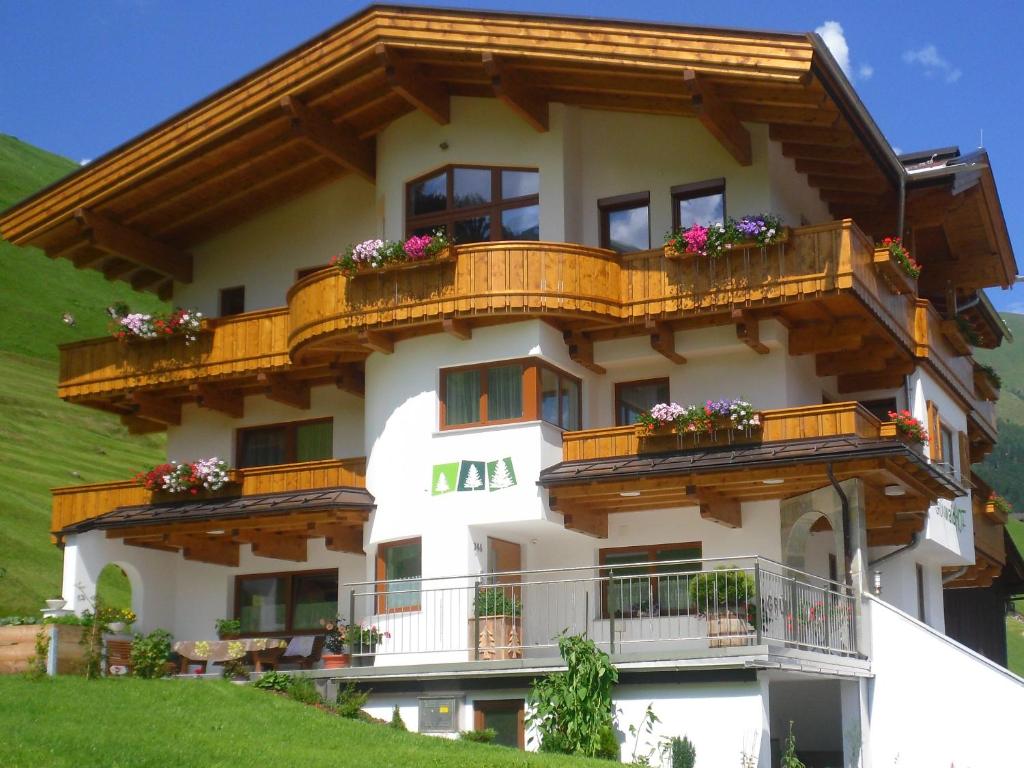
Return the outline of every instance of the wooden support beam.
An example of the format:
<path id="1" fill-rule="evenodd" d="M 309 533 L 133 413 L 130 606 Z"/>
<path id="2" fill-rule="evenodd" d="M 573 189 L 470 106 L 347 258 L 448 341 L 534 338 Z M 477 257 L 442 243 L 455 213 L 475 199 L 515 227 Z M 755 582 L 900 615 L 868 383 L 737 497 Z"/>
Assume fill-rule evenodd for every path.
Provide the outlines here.
<path id="1" fill-rule="evenodd" d="M 132 288 L 138 291 L 145 290 L 162 281 L 165 276 L 157 272 L 147 269 L 138 269 L 132 276 L 129 281 Z"/>
<path id="2" fill-rule="evenodd" d="M 405 61 L 393 50 L 382 44 L 377 44 L 374 50 L 380 64 L 384 70 L 385 76 L 392 90 L 413 106 L 441 125 L 447 125 L 450 121 L 450 95 L 443 85 L 421 76 L 409 62 Z"/>
<path id="3" fill-rule="evenodd" d="M 352 365 L 344 364 L 338 364 L 330 366 L 336 373 L 335 383 L 338 389 L 361 398 L 365 397 L 365 376 L 363 371 Z"/>
<path id="4" fill-rule="evenodd" d="M 344 552 L 356 554 L 365 554 L 363 546 L 363 533 L 362 526 L 358 526 L 338 524 L 318 525 L 313 533 L 324 536 L 326 549 L 337 552 Z"/>
<path id="5" fill-rule="evenodd" d="M 570 330 L 563 333 L 563 338 L 567 345 L 570 358 L 578 364 L 598 374 L 603 374 L 607 371 L 601 366 L 595 363 L 593 357 L 593 340 L 586 334 Z"/>
<path id="6" fill-rule="evenodd" d="M 101 271 L 105 279 L 112 282 L 121 279 L 137 269 L 137 263 L 118 257 L 111 258 L 102 266 Z"/>
<path id="7" fill-rule="evenodd" d="M 181 543 L 184 559 L 231 567 L 237 567 L 239 563 L 239 545 L 227 539 L 218 539 L 195 537 Z"/>
<path id="8" fill-rule="evenodd" d="M 291 381 L 281 374 L 275 374 L 259 373 L 256 380 L 267 385 L 266 398 L 302 410 L 308 410 L 310 406 L 310 386 L 307 382 L 299 381 Z"/>
<path id="9" fill-rule="evenodd" d="M 830 323 L 815 323 L 790 329 L 788 341 L 789 354 L 793 355 L 814 354 L 828 352 L 853 351 L 860 348 L 863 342 L 863 337 L 869 330 L 869 323 L 861 318 L 843 318 Z"/>
<path id="10" fill-rule="evenodd" d="M 741 166 L 750 166 L 752 162 L 751 136 L 727 104 L 719 98 L 713 86 L 702 76 L 691 70 L 686 70 L 683 75 L 684 88 L 691 96 L 697 118 Z"/>
<path id="11" fill-rule="evenodd" d="M 183 283 L 191 283 L 193 276 L 193 260 L 191 255 L 120 224 L 100 213 L 86 209 L 75 211 L 74 217 L 86 238 L 93 246 L 100 250 Z"/>
<path id="12" fill-rule="evenodd" d="M 177 426 L 181 424 L 181 402 L 162 398 L 143 393 L 135 393 L 130 397 L 135 406 L 134 416 L 164 425 L 172 425 Z"/>
<path id="13" fill-rule="evenodd" d="M 732 319 L 735 324 L 737 338 L 757 353 L 763 355 L 769 354 L 769 348 L 759 341 L 759 322 L 750 312 L 740 309 L 734 309 L 732 313 Z"/>
<path id="14" fill-rule="evenodd" d="M 742 517 L 740 501 L 725 496 L 709 488 L 699 488 L 693 484 L 685 486 L 686 495 L 699 498 L 699 509 L 701 518 L 733 529 L 742 527 Z"/>
<path id="15" fill-rule="evenodd" d="M 173 280 L 167 280 L 157 286 L 154 292 L 155 292 L 158 298 L 164 301 L 168 301 L 173 295 L 173 288 L 174 284 Z"/>
<path id="16" fill-rule="evenodd" d="M 897 352 L 891 345 L 877 339 L 871 339 L 866 342 L 853 354 L 842 352 L 823 353 L 816 356 L 816 375 L 824 377 L 869 372 L 884 371 L 889 363 L 889 358 Z"/>
<path id="17" fill-rule="evenodd" d="M 373 140 L 363 140 L 358 138 L 353 130 L 343 125 L 335 125 L 322 111 L 308 106 L 293 96 L 285 96 L 280 103 L 282 108 L 291 118 L 293 131 L 298 138 L 342 167 L 359 175 L 374 184 L 375 180 L 376 156 L 375 144 Z"/>
<path id="18" fill-rule="evenodd" d="M 468 321 L 457 319 L 443 319 L 442 324 L 443 330 L 448 334 L 462 340 L 470 340 L 472 337 L 472 329 Z"/>
<path id="19" fill-rule="evenodd" d="M 369 348 L 373 351 L 379 352 L 383 354 L 392 354 L 394 351 L 394 340 L 386 332 L 366 330 L 360 333 L 358 337 L 359 343 Z"/>
<path id="20" fill-rule="evenodd" d="M 794 164 L 796 172 L 812 176 L 821 176 L 826 175 L 854 179 L 885 179 L 874 165 L 857 163 L 852 164 L 839 160 L 813 159 L 797 157 Z"/>
<path id="21" fill-rule="evenodd" d="M 166 424 L 130 415 L 121 415 L 120 419 L 121 423 L 127 430 L 130 435 L 137 435 L 150 434 L 166 430 Z"/>
<path id="22" fill-rule="evenodd" d="M 837 391 L 842 394 L 880 389 L 894 389 L 902 386 L 904 377 L 912 373 L 915 367 L 913 361 L 907 360 L 895 360 L 888 363 L 883 371 L 840 375 L 837 380 Z"/>
<path id="23" fill-rule="evenodd" d="M 155 539 L 135 538 L 124 538 L 122 542 L 126 545 L 150 549 L 175 553 L 179 552 L 179 547 L 167 542 L 164 536 Z"/>
<path id="24" fill-rule="evenodd" d="M 653 330 L 650 336 L 650 341 L 651 347 L 672 362 L 676 364 L 685 364 L 687 361 L 685 357 L 675 351 L 675 338 L 674 331 L 668 323 L 659 322 L 654 324 Z"/>
<path id="25" fill-rule="evenodd" d="M 263 533 L 252 538 L 251 543 L 252 554 L 260 557 L 284 560 L 295 562 L 307 562 L 307 539 L 303 536 L 292 535 L 277 533 Z"/>
<path id="26" fill-rule="evenodd" d="M 244 397 L 238 391 L 227 391 L 216 388 L 208 384 L 194 384 L 189 386 L 189 391 L 197 397 L 197 402 L 200 407 L 217 411 L 233 418 L 242 418 L 244 414 Z"/>
<path id="27" fill-rule="evenodd" d="M 547 100 L 532 92 L 524 78 L 517 77 L 498 56 L 490 52 L 483 52 L 482 57 L 484 68 L 490 78 L 492 88 L 497 98 L 504 103 L 521 117 L 538 132 L 546 132 L 549 128 L 549 106 Z"/>
<path id="28" fill-rule="evenodd" d="M 604 539 L 608 538 L 608 514 L 582 512 L 574 509 L 573 511 L 566 510 L 563 514 L 563 524 L 566 529 L 578 532 L 591 537 Z"/>

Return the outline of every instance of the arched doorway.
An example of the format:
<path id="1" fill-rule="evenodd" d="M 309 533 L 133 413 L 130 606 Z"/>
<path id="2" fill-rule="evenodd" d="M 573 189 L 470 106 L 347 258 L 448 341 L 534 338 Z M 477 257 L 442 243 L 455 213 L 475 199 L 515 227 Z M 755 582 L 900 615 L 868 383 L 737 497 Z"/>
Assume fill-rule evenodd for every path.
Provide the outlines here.
<path id="1" fill-rule="evenodd" d="M 113 608 L 132 609 L 132 588 L 130 580 L 124 568 L 115 563 L 108 563 L 101 571 L 96 583 L 96 602 L 100 605 Z"/>

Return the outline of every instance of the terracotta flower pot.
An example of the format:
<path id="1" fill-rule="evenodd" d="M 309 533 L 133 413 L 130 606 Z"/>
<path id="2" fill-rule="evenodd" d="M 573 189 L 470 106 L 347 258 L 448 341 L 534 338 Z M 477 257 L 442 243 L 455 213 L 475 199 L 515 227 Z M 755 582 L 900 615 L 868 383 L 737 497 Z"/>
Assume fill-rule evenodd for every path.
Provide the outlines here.
<path id="1" fill-rule="evenodd" d="M 323 653 L 321 657 L 324 669 L 337 669 L 348 668 L 351 662 L 351 658 L 350 654 L 346 653 L 333 654 L 329 653 Z"/>

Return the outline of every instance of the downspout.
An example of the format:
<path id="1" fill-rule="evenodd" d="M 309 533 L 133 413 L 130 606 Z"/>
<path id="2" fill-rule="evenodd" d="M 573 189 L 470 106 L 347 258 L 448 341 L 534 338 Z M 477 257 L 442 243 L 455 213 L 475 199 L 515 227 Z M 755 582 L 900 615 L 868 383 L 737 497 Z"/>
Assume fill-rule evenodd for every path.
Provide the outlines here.
<path id="1" fill-rule="evenodd" d="M 826 465 L 826 473 L 829 480 L 840 499 L 842 524 L 844 541 L 844 551 L 845 569 L 849 580 L 852 563 L 852 544 L 850 535 L 849 504 L 848 498 L 834 476 L 832 463 L 831 462 Z"/>
<path id="2" fill-rule="evenodd" d="M 902 239 L 904 235 L 906 195 L 906 170 L 901 167 L 901 171 L 899 175 L 898 210 L 897 215 L 897 236 Z"/>
<path id="3" fill-rule="evenodd" d="M 925 538 L 923 532 L 915 532 L 911 543 L 868 563 L 869 567 L 878 565 L 895 557 L 912 551 L 918 548 Z"/>
<path id="4" fill-rule="evenodd" d="M 969 570 L 969 566 L 963 566 L 955 572 L 948 574 L 942 578 L 942 584 L 944 585 L 956 580 Z"/>

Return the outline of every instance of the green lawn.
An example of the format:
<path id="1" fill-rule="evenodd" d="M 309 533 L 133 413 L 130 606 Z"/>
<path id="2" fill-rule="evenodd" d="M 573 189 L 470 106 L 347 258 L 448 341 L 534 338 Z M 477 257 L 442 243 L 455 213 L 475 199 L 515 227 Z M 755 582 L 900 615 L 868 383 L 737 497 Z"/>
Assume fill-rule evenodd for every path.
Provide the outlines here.
<path id="1" fill-rule="evenodd" d="M 1016 674 L 1024 677 L 1024 622 L 1007 617 L 1006 620 L 1008 660 L 1007 667 Z"/>
<path id="2" fill-rule="evenodd" d="M 479 767 L 598 768 L 610 763 L 551 755 L 529 755 L 504 747 L 456 742 L 392 730 L 386 726 L 352 721 L 246 686 L 213 681 L 112 679 L 93 681 L 72 677 L 33 681 L 18 677 L 0 678 L 0 730 L 5 736 L 0 761 L 6 768 L 71 767 L 134 768 L 178 766 L 278 768 L 321 766 L 384 768 L 430 767 L 447 768 Z"/>

